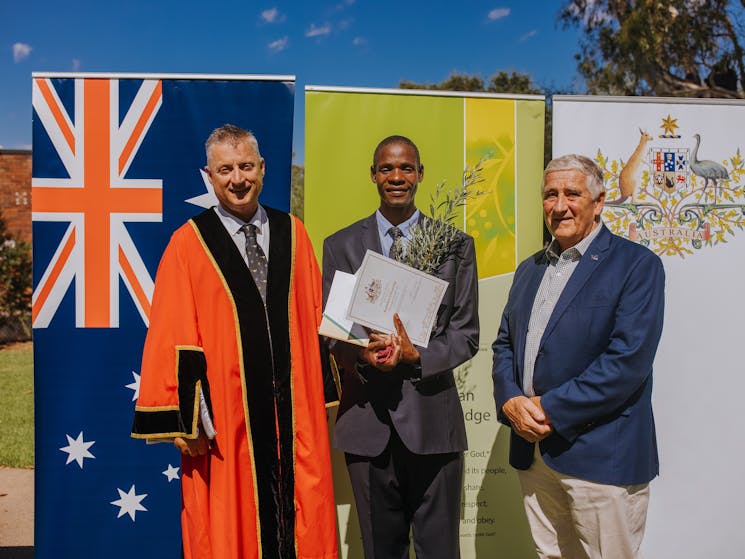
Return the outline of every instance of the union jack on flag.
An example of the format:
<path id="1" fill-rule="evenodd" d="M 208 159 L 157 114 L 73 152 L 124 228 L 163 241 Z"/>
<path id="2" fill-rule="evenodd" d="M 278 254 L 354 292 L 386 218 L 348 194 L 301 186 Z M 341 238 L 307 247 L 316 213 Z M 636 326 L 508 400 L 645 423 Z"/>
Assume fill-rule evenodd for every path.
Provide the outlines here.
<path id="1" fill-rule="evenodd" d="M 67 177 L 32 177 L 32 220 L 69 223 L 32 296 L 33 328 L 47 328 L 70 286 L 75 279 L 75 325 L 79 328 L 119 328 L 119 277 L 123 281 L 144 323 L 148 325 L 153 289 L 153 281 L 126 227 L 125 222 L 160 222 L 162 218 L 162 179 L 129 179 L 125 177 L 162 103 L 162 80 L 145 79 L 120 122 L 119 80 L 83 78 L 74 79 L 74 111 L 72 119 L 49 78 L 35 78 L 33 82 L 32 103 L 37 115 L 66 172 Z"/>
<path id="2" fill-rule="evenodd" d="M 261 140 L 262 155 L 274 163 L 262 194 L 262 203 L 288 210 L 295 81 L 269 77 L 235 76 L 60 74 L 32 75 L 33 111 L 33 292 L 35 432 L 35 490 L 38 497 L 34 512 L 35 558 L 104 557 L 108 559 L 175 559 L 182 556 L 180 521 L 180 455 L 173 445 L 147 445 L 130 437 L 134 405 L 139 389 L 141 356 L 149 320 L 156 266 L 173 232 L 204 207 L 215 203 L 201 171 L 205 162 L 204 141 L 215 127 L 228 122 L 253 130 Z"/>

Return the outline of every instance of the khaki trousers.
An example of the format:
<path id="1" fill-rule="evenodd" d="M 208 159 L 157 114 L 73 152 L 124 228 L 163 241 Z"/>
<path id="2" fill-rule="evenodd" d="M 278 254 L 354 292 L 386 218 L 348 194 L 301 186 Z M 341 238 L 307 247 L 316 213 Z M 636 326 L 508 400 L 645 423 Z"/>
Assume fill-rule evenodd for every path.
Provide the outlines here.
<path id="1" fill-rule="evenodd" d="M 649 484 L 618 486 L 596 483 L 561 474 L 548 467 L 543 461 L 536 443 L 535 461 L 527 471 L 518 471 L 526 513 L 538 555 L 542 559 L 641 559 L 640 548 L 644 532 L 649 498 Z"/>

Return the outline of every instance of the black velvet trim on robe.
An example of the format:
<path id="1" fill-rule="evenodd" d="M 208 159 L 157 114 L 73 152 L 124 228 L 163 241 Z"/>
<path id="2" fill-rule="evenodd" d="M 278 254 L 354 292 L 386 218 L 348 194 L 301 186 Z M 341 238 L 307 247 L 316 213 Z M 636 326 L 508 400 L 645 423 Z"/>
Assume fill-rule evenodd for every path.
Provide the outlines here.
<path id="1" fill-rule="evenodd" d="M 156 436 L 160 435 L 165 437 L 182 436 L 189 438 L 197 438 L 195 409 L 198 415 L 198 395 L 196 389 L 198 381 L 200 383 L 210 415 L 212 414 L 211 402 L 206 374 L 206 362 L 203 352 L 195 349 L 177 348 L 178 354 L 178 369 L 176 373 L 178 378 L 179 410 L 158 410 L 136 409 L 132 431 L 134 436 Z"/>
<path id="2" fill-rule="evenodd" d="M 145 410 L 135 410 L 131 436 L 135 438 L 148 438 L 186 436 L 186 429 L 181 417 L 179 410 L 157 410 L 153 411 Z"/>
<path id="3" fill-rule="evenodd" d="M 264 207 L 269 217 L 270 239 L 266 308 L 243 258 L 213 209 L 209 209 L 193 219 L 207 247 L 220 269 L 235 301 L 241 338 L 248 413 L 250 420 L 250 435 L 253 447 L 263 558 L 295 559 L 294 460 L 294 439 L 288 302 L 292 264 L 292 225 L 288 214 Z"/>
<path id="4" fill-rule="evenodd" d="M 205 357 L 202 351 L 192 349 L 178 348 L 178 385 L 179 405 L 181 416 L 188 433 L 195 438 L 198 434 L 194 428 L 197 424 L 199 413 L 198 395 L 196 391 L 196 386 L 199 381 L 211 417 L 213 416 L 208 382 L 206 374 L 207 366 Z M 193 417 L 196 411 L 197 417 Z"/>

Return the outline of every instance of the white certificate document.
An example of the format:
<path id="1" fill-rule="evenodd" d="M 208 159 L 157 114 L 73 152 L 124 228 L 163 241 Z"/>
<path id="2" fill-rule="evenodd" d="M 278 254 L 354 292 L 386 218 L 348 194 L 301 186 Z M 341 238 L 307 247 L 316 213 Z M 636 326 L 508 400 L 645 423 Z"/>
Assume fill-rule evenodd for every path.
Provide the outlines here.
<path id="1" fill-rule="evenodd" d="M 395 332 L 393 321 L 393 314 L 398 313 L 412 343 L 426 348 L 428 344 L 439 306 L 448 286 L 447 282 L 377 253 L 368 250 L 358 271 L 347 315 L 347 319 L 386 334 Z"/>
<path id="2" fill-rule="evenodd" d="M 347 318 L 347 312 L 355 285 L 355 275 L 336 270 L 334 275 L 319 329 L 321 335 L 366 347 L 369 342 L 367 332 L 362 326 Z"/>

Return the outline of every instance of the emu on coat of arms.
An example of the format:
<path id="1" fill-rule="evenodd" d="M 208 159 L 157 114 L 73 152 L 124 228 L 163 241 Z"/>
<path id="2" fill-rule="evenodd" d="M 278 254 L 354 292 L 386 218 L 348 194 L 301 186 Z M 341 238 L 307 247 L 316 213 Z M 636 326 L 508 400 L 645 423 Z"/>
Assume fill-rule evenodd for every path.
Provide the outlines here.
<path id="1" fill-rule="evenodd" d="M 698 133 L 686 138 L 677 133 L 677 119 L 669 115 L 661 120 L 663 132 L 655 138 L 640 127 L 640 139 L 625 162 L 622 158 L 611 160 L 598 149 L 595 159 L 603 171 L 606 188 L 606 199 L 603 220 L 612 231 L 648 246 L 658 254 L 686 256 L 703 247 L 716 245 L 745 226 L 745 165 L 738 146 L 734 155 L 720 160 L 705 150 L 705 139 Z"/>

